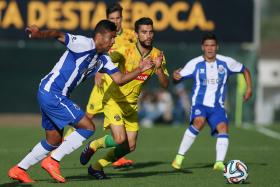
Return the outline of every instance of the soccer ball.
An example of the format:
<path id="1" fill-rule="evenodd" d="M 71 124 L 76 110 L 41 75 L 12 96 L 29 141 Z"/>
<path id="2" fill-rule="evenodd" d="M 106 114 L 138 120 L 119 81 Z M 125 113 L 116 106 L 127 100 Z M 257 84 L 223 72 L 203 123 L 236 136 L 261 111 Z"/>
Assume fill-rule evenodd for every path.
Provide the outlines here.
<path id="1" fill-rule="evenodd" d="M 230 160 L 225 167 L 224 172 L 224 176 L 227 180 L 228 183 L 235 184 L 244 183 L 248 176 L 248 168 L 245 164 L 245 163 L 239 160 Z"/>

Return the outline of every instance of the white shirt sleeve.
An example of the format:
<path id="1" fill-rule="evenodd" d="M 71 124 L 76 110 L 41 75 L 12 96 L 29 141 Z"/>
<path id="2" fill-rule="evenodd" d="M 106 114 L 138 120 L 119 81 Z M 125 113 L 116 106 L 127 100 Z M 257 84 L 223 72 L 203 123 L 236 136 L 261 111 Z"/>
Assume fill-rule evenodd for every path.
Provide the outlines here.
<path id="1" fill-rule="evenodd" d="M 241 63 L 232 58 L 220 55 L 216 55 L 218 56 L 216 57 L 226 62 L 227 66 L 227 67 L 231 73 L 239 73 L 244 71 L 245 67 L 242 63 Z"/>
<path id="2" fill-rule="evenodd" d="M 114 65 L 114 64 L 111 59 L 108 55 L 103 55 L 99 58 L 103 61 L 104 65 L 102 69 L 101 68 L 100 72 L 106 73 L 110 75 L 120 70 Z"/>
<path id="3" fill-rule="evenodd" d="M 95 45 L 92 39 L 84 36 L 78 35 L 74 35 L 67 33 L 65 35 L 65 44 L 67 48 L 73 52 L 78 53 L 79 53 L 91 50 L 95 48 Z"/>
<path id="4" fill-rule="evenodd" d="M 198 61 L 197 62 L 197 58 L 196 58 L 194 59 L 193 59 L 186 64 L 183 69 L 179 72 L 181 76 L 187 78 L 187 77 L 191 77 L 193 74 L 195 70 L 196 65 Z"/>

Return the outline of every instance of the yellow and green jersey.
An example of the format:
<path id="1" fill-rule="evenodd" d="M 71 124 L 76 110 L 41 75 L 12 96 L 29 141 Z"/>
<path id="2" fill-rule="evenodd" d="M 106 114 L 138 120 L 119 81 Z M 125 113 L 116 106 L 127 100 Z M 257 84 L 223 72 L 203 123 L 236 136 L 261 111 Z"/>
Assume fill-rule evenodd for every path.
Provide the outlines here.
<path id="1" fill-rule="evenodd" d="M 117 67 L 120 62 L 119 59 L 114 59 L 115 53 L 120 53 L 124 48 L 126 46 L 137 42 L 137 39 L 134 31 L 129 29 L 122 29 L 120 33 L 115 37 L 115 42 L 114 44 L 109 51 L 110 56 Z M 107 89 L 108 87 L 112 82 L 112 80 L 110 76 L 106 74 L 105 73 L 102 79 L 103 79 L 103 85 L 102 89 L 103 94 Z"/>
<path id="2" fill-rule="evenodd" d="M 122 86 L 120 86 L 112 82 L 105 95 L 103 102 L 106 102 L 112 99 L 117 102 L 127 102 L 132 104 L 136 104 L 144 83 L 155 73 L 155 69 L 149 69 L 139 75 L 132 81 Z M 136 44 L 131 44 L 119 49 L 119 53 L 112 55 L 112 60 L 116 60 L 120 62 L 119 65 L 119 69 L 124 73 L 132 72 L 134 70 L 139 67 L 139 64 L 142 58 L 149 58 L 149 57 L 153 60 L 160 55 L 160 50 L 154 47 L 146 55 L 142 55 Z M 168 77 L 168 72 L 166 68 L 166 61 L 164 56 L 163 58 L 162 67 L 165 73 Z"/>

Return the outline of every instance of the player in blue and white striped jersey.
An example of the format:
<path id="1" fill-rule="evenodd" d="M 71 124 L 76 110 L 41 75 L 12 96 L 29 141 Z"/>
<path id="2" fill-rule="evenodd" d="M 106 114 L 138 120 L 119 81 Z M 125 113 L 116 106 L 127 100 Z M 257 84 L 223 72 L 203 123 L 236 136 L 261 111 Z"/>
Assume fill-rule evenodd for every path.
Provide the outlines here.
<path id="1" fill-rule="evenodd" d="M 180 145 L 178 153 L 172 165 L 175 169 L 180 169 L 185 154 L 189 149 L 197 136 L 204 126 L 206 121 L 209 125 L 211 129 L 211 134 L 217 136 L 216 151 L 216 162 L 213 169 L 218 170 L 223 170 L 224 166 L 223 162 L 225 158 L 229 142 L 228 137 L 228 120 L 224 106 L 226 90 L 226 83 L 230 75 L 237 73 L 243 73 L 246 81 L 247 87 L 244 97 L 244 101 L 246 101 L 251 97 L 252 93 L 251 78 L 249 70 L 242 64 L 232 58 L 217 54 L 218 44 L 215 34 L 208 33 L 202 40 L 202 46 L 203 55 L 191 60 L 181 69 L 174 71 L 173 78 L 176 82 L 187 78 L 191 78 L 195 81 L 192 90 L 192 104 L 190 118 L 190 127 L 186 130 Z"/>
<path id="2" fill-rule="evenodd" d="M 140 74 L 153 66 L 152 62 L 148 59 L 141 62 L 140 67 L 130 73 L 122 74 L 112 62 L 107 52 L 113 45 L 116 34 L 116 28 L 115 24 L 107 20 L 102 20 L 96 26 L 93 38 L 88 38 L 83 36 L 70 34 L 52 30 L 40 31 L 37 26 L 33 26 L 26 28 L 30 38 L 54 38 L 66 45 L 67 49 L 61 57 L 50 73 L 45 76 L 41 81 L 37 95 L 42 115 L 42 126 L 45 130 L 46 134 L 46 138 L 37 144 L 25 158 L 8 172 L 9 177 L 24 183 L 30 182 L 34 182 L 28 175 L 26 171 L 29 167 L 44 159 L 41 164 L 42 168 L 46 170 L 57 182 L 65 182 L 65 179 L 60 175 L 59 162 L 65 155 L 69 154 L 80 147 L 84 140 L 88 139 L 94 133 L 95 127 L 93 123 L 77 105 L 69 98 L 72 91 L 83 81 L 87 78 L 94 76 L 96 72 L 103 72 L 109 74 L 114 82 L 121 85 L 126 83 L 134 79 Z M 66 125 L 74 126 L 76 130 L 73 132 L 62 142 L 62 138 L 63 130 Z M 48 153 L 55 149 L 48 157 Z"/>

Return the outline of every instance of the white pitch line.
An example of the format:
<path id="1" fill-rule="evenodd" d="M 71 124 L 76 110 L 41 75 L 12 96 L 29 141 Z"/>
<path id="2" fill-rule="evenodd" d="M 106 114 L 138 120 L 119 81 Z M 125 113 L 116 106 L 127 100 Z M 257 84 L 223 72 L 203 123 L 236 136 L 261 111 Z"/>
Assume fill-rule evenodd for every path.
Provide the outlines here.
<path id="1" fill-rule="evenodd" d="M 262 127 L 257 127 L 257 131 L 265 135 L 273 138 L 278 139 L 280 140 L 280 133 L 278 133 L 269 129 Z"/>
<path id="2" fill-rule="evenodd" d="M 274 131 L 261 126 L 257 126 L 249 124 L 243 124 L 243 126 L 241 126 L 242 128 L 247 129 L 252 129 L 250 130 L 254 129 L 258 132 L 272 138 L 280 140 L 280 133 Z"/>

